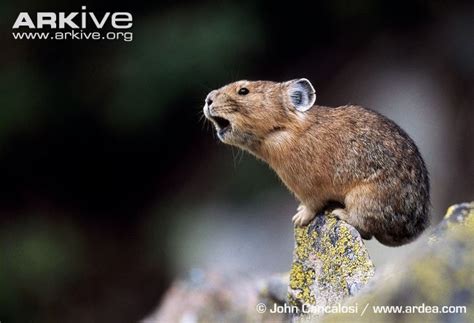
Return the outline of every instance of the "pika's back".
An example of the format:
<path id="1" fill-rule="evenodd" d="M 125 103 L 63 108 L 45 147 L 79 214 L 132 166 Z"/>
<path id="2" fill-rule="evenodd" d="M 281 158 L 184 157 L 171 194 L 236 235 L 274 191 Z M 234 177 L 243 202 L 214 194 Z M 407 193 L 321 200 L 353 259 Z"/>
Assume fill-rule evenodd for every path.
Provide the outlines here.
<path id="1" fill-rule="evenodd" d="M 343 106 L 334 108 L 318 106 L 309 111 L 307 118 L 308 128 L 307 134 L 300 135 L 301 144 L 305 143 L 317 150 L 321 149 L 332 157 L 335 167 L 335 180 L 361 180 L 369 178 L 374 178 L 382 174 L 381 170 L 397 172 L 401 175 L 418 175 L 413 173 L 427 171 L 416 145 L 406 132 L 391 120 L 378 113 L 359 106 Z"/>

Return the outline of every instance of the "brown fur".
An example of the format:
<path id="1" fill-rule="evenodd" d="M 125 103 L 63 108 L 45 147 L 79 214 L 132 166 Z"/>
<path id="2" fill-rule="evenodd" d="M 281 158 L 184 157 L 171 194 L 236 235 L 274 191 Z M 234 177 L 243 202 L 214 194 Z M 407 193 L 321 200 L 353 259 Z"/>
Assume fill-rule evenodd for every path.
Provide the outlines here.
<path id="1" fill-rule="evenodd" d="M 346 208 L 337 212 L 338 216 L 356 227 L 366 239 L 374 236 L 383 244 L 394 246 L 410 242 L 429 225 L 429 182 L 427 170 L 416 146 L 406 133 L 392 121 L 375 112 L 357 106 L 325 107 L 316 105 L 306 112 L 297 111 L 292 105 L 287 92 L 289 82 L 279 83 L 264 81 L 239 81 L 223 87 L 208 94 L 213 103 L 205 108 L 205 115 L 220 129 L 214 117 L 220 117 L 230 121 L 230 130 L 218 136 L 225 143 L 240 147 L 268 163 L 309 212 L 301 223 L 305 224 L 330 202 L 335 200 Z M 239 95 L 238 90 L 245 86 L 250 92 L 246 95 Z"/>

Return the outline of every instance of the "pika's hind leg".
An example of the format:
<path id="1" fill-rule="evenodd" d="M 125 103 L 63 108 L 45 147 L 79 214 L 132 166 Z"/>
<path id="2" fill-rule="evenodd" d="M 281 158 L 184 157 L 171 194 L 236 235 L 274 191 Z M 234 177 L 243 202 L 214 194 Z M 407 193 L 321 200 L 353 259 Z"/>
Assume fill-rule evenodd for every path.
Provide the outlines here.
<path id="1" fill-rule="evenodd" d="M 372 234 L 371 234 L 364 230 L 358 218 L 350 215 L 346 210 L 341 208 L 336 208 L 338 209 L 334 209 L 331 213 L 341 220 L 342 220 L 350 224 L 356 228 L 360 234 L 363 239 L 368 240 L 372 239 Z"/>
<path id="2" fill-rule="evenodd" d="M 400 183 L 383 183 L 368 183 L 356 186 L 346 195 L 345 200 L 346 209 L 350 215 L 348 222 L 356 227 L 372 234 L 381 243 L 388 246 L 398 246 L 410 242 L 420 234 L 428 224 L 426 213 L 419 211 L 416 202 L 407 201 L 400 193 Z M 409 192 L 413 192 L 417 197 L 417 187 L 409 187 L 404 189 Z"/>
<path id="3" fill-rule="evenodd" d="M 297 226 L 304 226 L 306 225 L 315 217 L 316 213 L 309 208 L 302 204 L 301 203 L 297 209 L 298 212 L 294 215 L 292 219 L 293 223 Z"/>

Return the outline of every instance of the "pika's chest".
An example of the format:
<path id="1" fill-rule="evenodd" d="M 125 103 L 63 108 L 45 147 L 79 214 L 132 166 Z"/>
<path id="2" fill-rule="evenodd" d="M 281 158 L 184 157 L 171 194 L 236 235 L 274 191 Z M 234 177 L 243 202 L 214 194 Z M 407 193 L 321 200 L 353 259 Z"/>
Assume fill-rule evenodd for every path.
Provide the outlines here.
<path id="1" fill-rule="evenodd" d="M 322 183 L 322 179 L 316 173 L 314 169 L 312 169 L 311 165 L 299 165 L 295 163 L 286 163 L 281 165 L 277 165 L 274 169 L 277 174 L 290 191 L 292 191 L 298 198 L 303 199 L 314 194 L 314 192 L 319 190 L 320 184 Z"/>

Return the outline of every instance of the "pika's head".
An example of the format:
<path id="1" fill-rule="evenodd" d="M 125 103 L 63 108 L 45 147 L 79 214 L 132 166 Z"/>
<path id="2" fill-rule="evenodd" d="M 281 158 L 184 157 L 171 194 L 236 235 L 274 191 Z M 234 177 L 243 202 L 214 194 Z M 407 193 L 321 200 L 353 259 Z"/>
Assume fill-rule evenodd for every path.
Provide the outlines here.
<path id="1" fill-rule="evenodd" d="M 253 150 L 261 143 L 276 133 L 290 130 L 304 114 L 308 110 L 314 105 L 316 98 L 315 90 L 309 80 L 303 78 L 280 83 L 268 81 L 240 81 L 229 84 L 219 89 L 211 91 L 205 99 L 204 114 L 214 125 L 218 136 L 222 142 L 246 149 Z"/>

